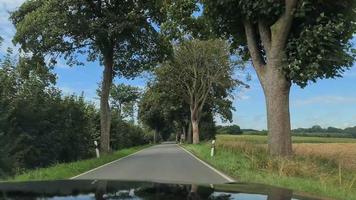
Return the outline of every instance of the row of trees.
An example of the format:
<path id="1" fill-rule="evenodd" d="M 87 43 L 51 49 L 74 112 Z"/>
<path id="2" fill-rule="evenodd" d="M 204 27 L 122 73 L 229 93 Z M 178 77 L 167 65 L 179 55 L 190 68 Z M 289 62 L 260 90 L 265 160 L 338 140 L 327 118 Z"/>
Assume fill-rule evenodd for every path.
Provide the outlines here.
<path id="1" fill-rule="evenodd" d="M 100 125 L 100 118 L 99 111 L 94 104 L 86 102 L 82 96 L 63 96 L 60 90 L 54 86 L 56 78 L 44 61 L 43 57 L 36 56 L 15 58 L 10 49 L 7 55 L 0 59 L 0 166 L 0 178 L 17 173 L 27 169 L 46 166 L 60 162 L 69 162 L 94 156 L 94 148 L 93 141 L 99 139 Z M 113 122 L 111 129 L 113 138 L 112 145 L 113 149 L 117 149 L 147 143 L 150 139 L 141 128 L 125 121 L 121 118 L 116 109 L 112 116 Z"/>
<path id="2" fill-rule="evenodd" d="M 190 40 L 184 41 L 174 47 L 173 56 L 169 61 L 163 63 L 155 69 L 153 78 L 150 82 L 148 87 L 140 104 L 139 116 L 142 121 L 150 127 L 158 132 L 169 124 L 174 124 L 178 135 L 184 135 L 188 141 L 197 144 L 203 138 L 208 138 L 209 133 L 202 131 L 205 135 L 202 137 L 199 129 L 200 125 L 207 126 L 211 123 L 214 127 L 214 117 L 217 113 L 225 120 L 232 120 L 232 101 L 233 97 L 231 94 L 234 88 L 239 85 L 243 85 L 243 83 L 233 79 L 232 76 L 236 67 L 233 62 L 231 62 L 228 43 L 222 40 Z"/>
<path id="3" fill-rule="evenodd" d="M 344 134 L 349 135 L 355 137 L 356 137 L 356 126 L 352 127 L 348 127 L 343 129 L 339 128 L 332 127 L 322 128 L 322 127 L 318 125 L 315 125 L 310 128 L 301 128 L 293 129 L 293 133 L 320 133 L 331 134 L 329 133 Z"/>
<path id="4" fill-rule="evenodd" d="M 110 137 L 111 117 L 108 99 L 113 77 L 117 75 L 131 77 L 165 59 L 172 52 L 169 42 L 178 43 L 189 38 L 204 40 L 215 38 L 225 38 L 231 43 L 229 47 L 234 56 L 243 60 L 251 60 L 262 86 L 266 100 L 269 139 L 268 149 L 272 155 L 288 156 L 292 153 L 291 142 L 291 131 L 289 105 L 289 95 L 292 82 L 304 88 L 308 83 L 324 78 L 332 78 L 340 76 L 344 70 L 350 67 L 355 59 L 350 41 L 355 31 L 355 0 L 337 1 L 304 1 L 292 0 L 278 1 L 260 0 L 256 1 L 238 0 L 135 1 L 73 0 L 60 1 L 54 0 L 39 0 L 37 1 L 26 1 L 16 12 L 12 13 L 11 18 L 17 30 L 14 41 L 20 44 L 22 49 L 35 55 L 51 55 L 55 57 L 59 54 L 65 57 L 69 64 L 80 64 L 76 58 L 78 54 L 86 54 L 89 61 L 99 60 L 104 67 L 101 91 L 100 115 L 101 123 L 101 147 L 104 152 L 110 152 Z M 192 94 L 179 93 L 189 107 L 194 143 L 199 142 L 199 123 L 202 109 L 214 109 L 214 107 L 204 107 L 208 95 L 215 86 L 207 82 L 196 88 L 189 79 L 186 86 L 174 85 L 178 91 L 186 91 Z M 174 58 L 170 62 L 162 64 L 161 70 L 172 69 L 172 79 L 181 78 L 173 74 L 187 71 L 173 71 L 177 65 L 190 72 L 196 64 L 206 65 L 210 62 L 203 61 L 193 56 L 188 64 Z M 221 63 L 212 69 L 215 73 L 204 71 L 204 76 L 219 76 L 219 68 L 225 65 Z M 219 49 L 211 55 L 223 54 L 226 58 L 225 51 Z M 201 43 L 192 41 L 191 45 L 198 49 Z M 174 56 L 179 59 L 179 50 L 175 50 Z M 203 9 L 202 15 L 197 16 L 196 11 Z M 218 42 L 211 42 L 213 46 Z M 201 51 L 203 56 L 206 51 Z M 187 47 L 183 43 L 182 48 Z"/>

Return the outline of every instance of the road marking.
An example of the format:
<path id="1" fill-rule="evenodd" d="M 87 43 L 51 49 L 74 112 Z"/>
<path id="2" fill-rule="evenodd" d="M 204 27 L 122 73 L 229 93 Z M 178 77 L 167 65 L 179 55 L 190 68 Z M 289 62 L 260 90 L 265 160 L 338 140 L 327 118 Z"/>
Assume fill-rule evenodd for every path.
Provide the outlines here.
<path id="1" fill-rule="evenodd" d="M 182 147 L 183 146 L 177 145 L 178 146 L 194 158 L 203 164 L 207 167 L 209 168 L 221 176 L 229 182 L 236 182 L 236 181 L 223 173 L 213 167 L 209 164 L 202 160 L 197 157 L 189 151 Z"/>
<path id="2" fill-rule="evenodd" d="M 146 148 L 145 148 L 138 151 L 134 153 L 128 155 L 124 157 L 122 157 L 118 159 L 105 164 L 90 170 L 75 176 L 70 178 L 70 179 L 74 179 L 89 173 L 94 171 L 98 169 L 114 163 L 121 160 L 131 156 L 135 155 L 144 150 L 146 150 L 151 147 L 153 146 L 151 146 Z"/>

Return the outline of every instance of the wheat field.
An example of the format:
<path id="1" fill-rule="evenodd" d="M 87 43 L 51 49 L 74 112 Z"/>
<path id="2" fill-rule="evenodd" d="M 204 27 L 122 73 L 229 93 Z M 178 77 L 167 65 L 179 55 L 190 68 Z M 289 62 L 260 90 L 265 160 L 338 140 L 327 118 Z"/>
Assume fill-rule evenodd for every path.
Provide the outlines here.
<path id="1" fill-rule="evenodd" d="M 293 150 L 296 156 L 300 156 L 317 157 L 330 160 L 334 160 L 339 165 L 343 168 L 352 170 L 356 170 L 356 139 L 348 138 L 334 138 L 312 137 L 305 137 L 293 136 Z M 252 143 L 258 144 L 260 146 L 266 146 L 267 140 L 267 136 L 245 135 L 236 136 L 230 135 L 217 135 L 217 142 L 224 145 L 224 146 L 235 147 L 247 142 Z"/>

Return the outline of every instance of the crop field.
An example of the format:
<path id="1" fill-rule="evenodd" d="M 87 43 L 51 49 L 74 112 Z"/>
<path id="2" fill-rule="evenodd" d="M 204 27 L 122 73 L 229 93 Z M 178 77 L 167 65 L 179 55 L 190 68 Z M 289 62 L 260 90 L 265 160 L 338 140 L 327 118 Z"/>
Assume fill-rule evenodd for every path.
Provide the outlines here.
<path id="1" fill-rule="evenodd" d="M 356 139 L 350 138 L 337 138 L 309 137 L 293 136 L 293 150 L 296 156 L 304 156 L 313 157 L 335 161 L 339 165 L 343 168 L 356 170 Z M 265 147 L 267 142 L 267 136 L 247 135 L 241 135 L 237 136 L 229 135 L 217 135 L 217 144 L 232 148 L 235 146 L 240 146 L 246 143 L 251 143 L 260 145 Z"/>
<path id="2" fill-rule="evenodd" d="M 268 156 L 267 147 L 267 136 L 255 135 L 217 135 L 216 140 L 216 155 L 210 158 L 210 143 L 203 143 L 199 145 L 187 145 L 186 148 L 191 151 L 217 168 L 233 177 L 237 180 L 244 182 L 261 183 L 289 188 L 294 190 L 296 193 L 303 192 L 313 195 L 347 200 L 352 199 L 356 199 L 356 139 L 346 138 L 314 137 L 309 137 L 293 136 L 293 146 L 294 156 L 289 159 Z"/>

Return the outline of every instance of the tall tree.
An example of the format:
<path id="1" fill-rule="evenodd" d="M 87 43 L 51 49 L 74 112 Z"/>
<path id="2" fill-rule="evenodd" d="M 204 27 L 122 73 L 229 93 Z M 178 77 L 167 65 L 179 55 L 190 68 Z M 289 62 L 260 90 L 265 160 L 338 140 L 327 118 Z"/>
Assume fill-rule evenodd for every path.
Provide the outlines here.
<path id="1" fill-rule="evenodd" d="M 117 110 L 120 117 L 120 118 L 129 117 L 133 118 L 134 116 L 134 108 L 140 97 L 141 93 L 139 88 L 138 87 L 122 84 L 115 84 L 117 85 L 113 85 L 113 86 L 110 93 L 110 100 L 111 106 Z"/>
<path id="2" fill-rule="evenodd" d="M 219 40 L 209 40 L 205 41 L 196 40 L 186 41 L 175 47 L 173 58 L 171 61 L 165 63 L 160 67 L 156 71 L 157 82 L 177 93 L 177 95 L 184 99 L 189 106 L 191 123 L 193 132 L 193 144 L 199 143 L 199 124 L 201 117 L 202 111 L 207 102 L 221 106 L 228 106 L 231 101 L 229 101 L 231 91 L 238 82 L 232 78 L 235 66 L 230 60 L 229 55 L 229 48 L 226 42 Z"/>
<path id="3" fill-rule="evenodd" d="M 100 108 L 101 134 L 101 150 L 104 152 L 110 152 L 110 129 L 111 119 L 109 103 L 109 96 L 113 78 L 115 75 L 131 77 L 151 66 L 155 62 L 161 60 L 164 56 L 163 52 L 167 52 L 166 46 L 163 38 L 159 34 L 154 25 L 159 24 L 163 16 L 161 12 L 161 1 L 150 1 L 122 0 L 118 1 L 96 0 L 67 0 L 63 1 L 53 0 L 40 0 L 32 1 L 30 0 L 23 3 L 18 10 L 12 13 L 11 18 L 17 30 L 14 39 L 15 42 L 20 44 L 23 50 L 36 54 L 49 55 L 54 59 L 59 55 L 64 57 L 70 65 L 82 64 L 78 58 L 79 53 L 86 55 L 88 61 L 94 61 L 99 60 L 104 67 L 101 89 Z"/>
<path id="4" fill-rule="evenodd" d="M 246 0 L 201 0 L 204 8 L 203 16 L 210 21 L 216 34 L 227 38 L 233 42 L 233 46 L 243 58 L 252 60 L 253 67 L 257 73 L 265 95 L 267 111 L 268 135 L 268 148 L 271 155 L 286 156 L 292 154 L 290 115 L 289 106 L 289 96 L 292 82 L 303 88 L 310 82 L 316 82 L 318 79 L 340 77 L 346 68 L 351 67 L 355 58 L 352 54 L 352 47 L 350 42 L 355 32 L 355 0 L 338 1 L 328 0 L 323 1 L 303 0 L 290 0 L 280 1 L 258 0 L 254 1 Z"/>
<path id="5" fill-rule="evenodd" d="M 164 110 L 161 104 L 160 98 L 160 94 L 152 91 L 149 87 L 146 92 L 143 95 L 140 101 L 139 106 L 138 118 L 139 118 L 141 122 L 142 122 L 150 128 L 154 130 L 153 142 L 156 143 L 158 138 L 165 127 L 169 126 L 168 125 L 166 116 L 164 114 Z"/>

